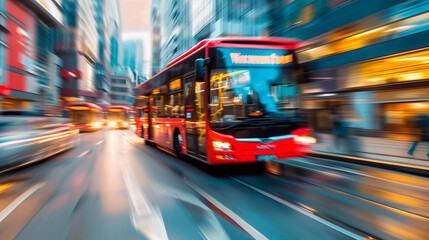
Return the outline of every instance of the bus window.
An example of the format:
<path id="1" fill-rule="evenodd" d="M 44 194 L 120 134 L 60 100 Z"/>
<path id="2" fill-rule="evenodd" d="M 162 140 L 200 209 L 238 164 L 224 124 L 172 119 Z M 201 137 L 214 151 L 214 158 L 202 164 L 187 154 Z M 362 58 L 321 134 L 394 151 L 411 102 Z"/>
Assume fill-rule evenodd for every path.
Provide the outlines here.
<path id="1" fill-rule="evenodd" d="M 171 117 L 177 118 L 182 116 L 181 109 L 182 104 L 181 101 L 181 93 L 178 93 L 170 95 L 170 102 L 169 109 L 170 113 L 169 113 Z"/>
<path id="2" fill-rule="evenodd" d="M 197 82 L 195 88 L 195 98 L 197 117 L 197 121 L 203 121 L 204 119 L 204 115 L 205 111 L 204 107 L 205 99 L 205 83 L 203 82 Z"/>
<path id="3" fill-rule="evenodd" d="M 195 88 L 195 98 L 197 123 L 196 125 L 198 148 L 199 155 L 204 156 L 206 155 L 206 136 L 205 115 L 205 83 L 203 82 L 197 82 Z"/>
<path id="4" fill-rule="evenodd" d="M 185 106 L 187 110 L 186 111 L 186 116 L 184 116 L 188 119 L 192 119 L 193 110 L 192 110 L 194 106 L 193 89 L 193 83 L 191 82 L 189 82 L 185 84 L 184 93 L 185 91 Z"/>
<path id="5" fill-rule="evenodd" d="M 152 104 L 152 117 L 154 118 L 161 117 L 161 106 L 162 108 L 161 101 L 161 96 L 162 95 L 154 93 L 151 98 Z"/>

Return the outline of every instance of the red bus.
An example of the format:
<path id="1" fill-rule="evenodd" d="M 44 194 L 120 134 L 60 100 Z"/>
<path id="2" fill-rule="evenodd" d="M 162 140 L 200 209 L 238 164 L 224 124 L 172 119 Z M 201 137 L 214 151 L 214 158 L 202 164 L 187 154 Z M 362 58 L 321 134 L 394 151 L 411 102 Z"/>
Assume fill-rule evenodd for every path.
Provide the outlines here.
<path id="1" fill-rule="evenodd" d="M 130 108 L 126 106 L 109 106 L 107 110 L 106 117 L 107 123 L 110 129 L 128 129 L 130 124 L 129 120 L 130 112 Z"/>
<path id="2" fill-rule="evenodd" d="M 78 129 L 82 132 L 83 131 L 92 131 L 101 129 L 103 122 L 103 109 L 97 105 L 92 103 L 80 102 L 76 102 L 68 104 L 67 109 L 69 109 L 69 115 L 71 123 Z"/>
<path id="3" fill-rule="evenodd" d="M 297 63 L 294 51 L 300 44 L 298 40 L 279 38 L 222 38 L 204 40 L 168 64 L 166 69 L 137 87 L 137 95 L 134 103 L 138 113 L 136 119 L 136 133 L 146 141 L 174 150 L 179 155 L 187 155 L 210 164 L 221 164 L 251 162 L 282 159 L 290 157 L 303 155 L 305 150 L 316 140 L 308 135 L 310 129 L 303 127 L 299 124 L 298 99 L 298 84 L 303 78 L 302 69 Z"/>

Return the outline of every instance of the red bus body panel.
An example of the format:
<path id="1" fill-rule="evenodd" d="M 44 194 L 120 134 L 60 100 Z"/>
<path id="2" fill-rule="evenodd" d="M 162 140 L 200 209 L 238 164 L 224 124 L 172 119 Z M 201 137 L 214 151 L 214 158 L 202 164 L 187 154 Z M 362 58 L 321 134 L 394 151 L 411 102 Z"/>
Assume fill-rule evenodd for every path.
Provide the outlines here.
<path id="1" fill-rule="evenodd" d="M 304 156 L 306 151 L 310 145 L 301 145 L 294 142 L 294 136 L 299 136 L 309 134 L 310 129 L 303 128 L 294 131 L 285 139 L 265 143 L 259 142 L 240 142 L 235 138 L 233 136 L 221 134 L 211 130 L 208 133 L 207 141 L 208 159 L 208 164 L 223 164 L 234 163 L 257 162 L 257 156 L 261 156 L 268 155 L 275 156 L 277 160 L 280 160 L 292 157 Z M 217 151 L 212 148 L 212 142 L 215 141 L 229 142 L 231 145 L 231 151 Z M 223 159 L 218 157 L 219 155 L 223 156 L 228 155 L 234 157 L 231 159 Z M 265 145 L 266 149 L 259 150 L 258 147 L 264 147 Z"/>

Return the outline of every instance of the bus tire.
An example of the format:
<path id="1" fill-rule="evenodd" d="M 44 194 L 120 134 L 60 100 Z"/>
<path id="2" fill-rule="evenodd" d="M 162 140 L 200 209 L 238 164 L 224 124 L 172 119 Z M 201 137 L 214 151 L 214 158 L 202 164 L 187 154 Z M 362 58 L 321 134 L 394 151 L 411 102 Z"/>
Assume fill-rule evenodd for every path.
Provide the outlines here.
<path id="1" fill-rule="evenodd" d="M 181 158 L 183 154 L 182 149 L 183 144 L 183 140 L 182 136 L 179 131 L 180 130 L 176 129 L 174 135 L 173 141 L 173 145 L 174 151 L 179 158 Z"/>

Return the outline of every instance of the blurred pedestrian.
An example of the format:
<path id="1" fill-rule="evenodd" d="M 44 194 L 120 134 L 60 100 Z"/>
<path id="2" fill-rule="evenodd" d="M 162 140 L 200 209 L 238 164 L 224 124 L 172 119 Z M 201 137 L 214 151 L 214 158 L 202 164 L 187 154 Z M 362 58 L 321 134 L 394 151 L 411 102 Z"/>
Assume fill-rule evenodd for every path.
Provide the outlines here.
<path id="1" fill-rule="evenodd" d="M 341 116 L 339 108 L 335 109 L 334 108 L 333 117 L 334 130 L 335 138 L 335 144 L 336 150 L 341 150 L 341 146 L 343 145 L 345 146 L 345 150 L 349 150 L 350 148 L 348 138 L 349 133 L 348 128 L 344 120 L 343 121 L 343 116 Z"/>
<path id="2" fill-rule="evenodd" d="M 415 126 L 419 129 L 421 134 L 420 135 L 418 140 L 414 141 L 411 147 L 408 152 L 409 155 L 414 155 L 415 150 L 417 147 L 420 141 L 425 142 L 429 145 L 429 115 L 425 114 L 420 114 L 416 119 Z M 428 149 L 427 157 L 429 158 L 429 151 Z"/>

